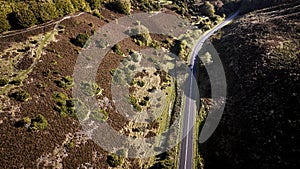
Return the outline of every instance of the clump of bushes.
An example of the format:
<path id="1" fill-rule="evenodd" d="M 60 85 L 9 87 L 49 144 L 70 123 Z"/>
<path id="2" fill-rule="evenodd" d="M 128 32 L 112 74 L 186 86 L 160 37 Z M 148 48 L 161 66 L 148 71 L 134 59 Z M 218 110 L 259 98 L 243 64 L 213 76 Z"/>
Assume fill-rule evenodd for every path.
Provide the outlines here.
<path id="1" fill-rule="evenodd" d="M 100 87 L 99 86 L 97 83 L 87 82 L 81 82 L 80 86 L 81 90 L 83 93 L 84 94 L 87 96 L 101 95 L 103 91 L 104 90 Z"/>
<path id="2" fill-rule="evenodd" d="M 117 45 L 114 45 L 112 49 L 115 53 L 119 55 L 123 55 L 123 52 L 121 50 L 121 46 L 119 44 L 115 44 Z"/>
<path id="3" fill-rule="evenodd" d="M 92 10 L 97 9 L 101 7 L 101 0 L 86 0 L 90 6 Z"/>
<path id="4" fill-rule="evenodd" d="M 17 10 L 13 12 L 8 16 L 10 24 L 15 28 L 27 28 L 32 26 L 38 23 L 37 19 L 36 19 L 35 15 L 31 9 L 29 9 L 25 4 L 24 8 Z"/>
<path id="5" fill-rule="evenodd" d="M 30 96 L 31 95 L 27 92 L 23 90 L 19 90 L 21 91 L 17 91 L 10 94 L 9 97 L 10 97 L 16 100 L 17 101 L 23 102 L 27 100 Z"/>
<path id="6" fill-rule="evenodd" d="M 54 101 L 56 105 L 55 104 L 54 110 L 61 114 L 62 116 L 66 116 L 68 115 L 75 118 L 76 117 L 82 119 L 86 118 L 87 113 L 87 109 L 83 102 L 81 100 L 77 99 L 68 98 L 68 96 L 62 93 L 56 92 L 53 95 L 53 101 Z"/>
<path id="7" fill-rule="evenodd" d="M 18 127 L 24 127 L 28 129 L 28 131 L 32 131 L 41 130 L 45 129 L 48 125 L 48 122 L 44 116 L 40 114 L 39 114 L 34 118 L 32 119 L 28 117 L 25 117 L 21 120 L 15 123 L 15 126 Z"/>
<path id="8" fill-rule="evenodd" d="M 0 78 L 0 87 L 7 85 L 9 82 L 9 80 L 5 78 Z"/>
<path id="9" fill-rule="evenodd" d="M 102 109 L 98 108 L 100 109 L 93 110 L 91 113 L 91 115 L 92 119 L 93 119 L 99 122 L 103 122 L 107 120 L 108 118 L 108 114 L 106 110 Z"/>
<path id="10" fill-rule="evenodd" d="M 89 39 L 89 35 L 85 33 L 84 34 L 80 33 L 80 35 L 79 33 L 73 41 L 74 44 L 81 47 L 85 47 L 84 46 L 88 40 Z"/>
<path id="11" fill-rule="evenodd" d="M 129 15 L 130 14 L 131 4 L 130 0 L 114 0 L 109 4 L 111 4 L 111 8 L 116 10 L 121 13 Z"/>
<path id="12" fill-rule="evenodd" d="M 139 106 L 137 98 L 133 97 L 135 96 L 129 95 L 129 100 L 130 102 L 133 106 L 133 108 L 140 112 L 141 110 L 142 112 L 142 109 L 140 105 Z"/>
<path id="13" fill-rule="evenodd" d="M 140 46 L 150 46 L 152 43 L 153 42 L 149 32 L 148 28 L 147 28 L 144 26 L 139 24 L 139 25 L 130 30 L 129 34 L 133 35 L 133 36 L 135 43 L 139 45 Z"/>
<path id="14" fill-rule="evenodd" d="M 123 157 L 121 157 L 115 154 L 110 154 L 112 155 L 108 155 L 107 159 L 107 163 L 108 163 L 110 167 L 117 167 L 123 164 L 124 160 Z"/>
<path id="15" fill-rule="evenodd" d="M 71 89 L 74 85 L 74 82 L 72 77 L 68 76 L 64 77 L 63 77 L 59 80 L 55 80 L 55 82 L 57 86 L 66 90 L 67 90 Z"/>

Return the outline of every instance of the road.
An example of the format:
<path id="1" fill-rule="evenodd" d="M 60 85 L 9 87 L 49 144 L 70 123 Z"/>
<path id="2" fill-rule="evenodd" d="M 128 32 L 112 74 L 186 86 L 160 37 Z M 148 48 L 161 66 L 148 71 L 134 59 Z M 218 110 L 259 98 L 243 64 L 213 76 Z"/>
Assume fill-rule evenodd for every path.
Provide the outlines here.
<path id="1" fill-rule="evenodd" d="M 193 89 L 197 87 L 197 83 L 194 77 L 194 66 L 197 55 L 202 46 L 205 41 L 217 31 L 223 27 L 231 22 L 239 13 L 240 12 L 236 12 L 236 13 L 232 15 L 208 32 L 202 37 L 197 41 L 197 43 L 194 48 L 190 59 L 190 69 L 191 69 L 187 84 L 186 93 L 187 98 L 186 96 L 184 111 L 184 117 L 183 128 L 182 137 L 183 139 L 181 143 L 179 165 L 179 169 L 192 169 L 193 167 L 193 154 L 194 130 L 195 116 L 197 112 L 196 105 L 196 100 L 194 99 L 201 99 L 199 98 L 193 97 L 194 94 L 195 97 L 196 93 L 192 91 L 199 91 L 195 89 Z"/>

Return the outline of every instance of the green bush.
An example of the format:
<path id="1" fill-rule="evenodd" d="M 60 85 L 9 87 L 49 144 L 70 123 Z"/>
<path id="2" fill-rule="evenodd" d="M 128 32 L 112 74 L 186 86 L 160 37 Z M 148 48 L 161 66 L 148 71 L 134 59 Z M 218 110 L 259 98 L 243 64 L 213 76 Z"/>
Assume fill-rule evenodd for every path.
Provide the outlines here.
<path id="1" fill-rule="evenodd" d="M 107 111 L 106 111 L 103 109 L 97 109 L 91 112 L 92 119 L 93 119 L 99 122 L 103 122 L 107 120 L 108 119 L 108 115 Z"/>
<path id="2" fill-rule="evenodd" d="M 80 86 L 82 93 L 86 95 L 87 96 L 101 95 L 103 91 L 104 90 L 100 87 L 99 86 L 97 83 L 85 82 L 81 82 Z"/>
<path id="3" fill-rule="evenodd" d="M 88 3 L 92 10 L 97 9 L 101 7 L 101 0 L 86 0 L 87 4 Z"/>
<path id="4" fill-rule="evenodd" d="M 91 10 L 91 9 L 88 3 L 84 0 L 72 0 L 72 2 L 73 6 L 76 11 L 81 11 L 90 12 Z"/>
<path id="5" fill-rule="evenodd" d="M 108 155 L 107 159 L 107 163 L 108 163 L 110 167 L 117 167 L 123 164 L 124 160 L 123 158 L 115 154 L 110 154 L 112 155 Z"/>
<path id="6" fill-rule="evenodd" d="M 38 6 L 38 10 L 34 12 L 38 13 L 38 16 L 37 18 L 41 24 L 42 23 L 49 21 L 58 17 L 59 15 L 58 10 L 56 8 L 55 4 L 50 2 L 45 2 L 47 3 L 39 3 Z"/>
<path id="7" fill-rule="evenodd" d="M 66 90 L 68 90 L 72 88 L 74 84 L 73 78 L 69 76 L 65 76 L 67 77 L 63 77 L 59 80 L 55 80 L 55 82 L 57 86 Z"/>
<path id="8" fill-rule="evenodd" d="M 21 8 L 15 11 L 8 16 L 10 24 L 15 28 L 27 28 L 33 26 L 38 23 L 34 13 L 33 12 L 33 11 L 25 6 L 24 8 Z"/>
<path id="9" fill-rule="evenodd" d="M 152 43 L 153 42 L 149 32 L 148 28 L 147 28 L 144 26 L 139 24 L 139 25 L 135 27 L 130 30 L 129 34 L 134 35 L 133 37 L 136 44 L 138 44 L 140 46 L 150 46 Z"/>
<path id="10" fill-rule="evenodd" d="M 23 102 L 27 100 L 30 96 L 31 95 L 27 92 L 23 90 L 19 90 L 21 91 L 17 91 L 15 92 L 10 94 L 9 97 L 10 97 L 16 100 L 16 101 L 20 101 Z"/>
<path id="11" fill-rule="evenodd" d="M 46 128 L 48 126 L 48 122 L 45 117 L 40 114 L 35 117 L 37 118 L 31 119 L 31 123 L 28 129 L 30 131 L 38 130 L 42 130 Z"/>
<path id="12" fill-rule="evenodd" d="M 0 78 L 0 87 L 3 86 L 7 85 L 9 82 L 9 80 L 5 78 Z"/>
<path id="13" fill-rule="evenodd" d="M 57 10 L 58 10 L 58 14 L 59 16 L 63 16 L 67 14 L 74 13 L 75 11 L 73 4 L 72 5 L 71 0 L 54 0 L 55 5 Z"/>
<path id="14" fill-rule="evenodd" d="M 205 1 L 203 6 L 202 6 L 200 10 L 201 10 L 201 14 L 202 13 L 205 15 L 209 16 L 213 16 L 215 14 L 215 10 L 213 5 L 208 1 Z"/>
<path id="15" fill-rule="evenodd" d="M 131 4 L 130 0 L 114 0 L 111 5 L 112 5 L 112 9 L 114 9 L 119 12 L 125 14 L 129 15 L 130 14 Z"/>
<path id="16" fill-rule="evenodd" d="M 80 34 L 82 33 L 78 34 L 74 42 L 74 44 L 80 46 L 80 47 L 84 47 L 85 43 L 88 41 L 89 37 L 89 35 L 85 33 L 86 34 Z"/>
<path id="17" fill-rule="evenodd" d="M 0 11 L 0 33 L 10 30 L 11 27 L 7 19 L 7 15 L 2 11 Z"/>
<path id="18" fill-rule="evenodd" d="M 119 44 L 115 44 L 117 45 L 113 46 L 112 50 L 117 54 L 119 55 L 123 55 L 123 52 L 121 50 L 121 46 Z"/>

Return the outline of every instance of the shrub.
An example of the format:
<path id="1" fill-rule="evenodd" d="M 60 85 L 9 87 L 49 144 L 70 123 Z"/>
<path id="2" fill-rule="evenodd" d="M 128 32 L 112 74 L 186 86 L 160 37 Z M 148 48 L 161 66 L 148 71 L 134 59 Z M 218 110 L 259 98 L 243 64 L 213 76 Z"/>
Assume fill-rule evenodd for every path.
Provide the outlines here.
<path id="1" fill-rule="evenodd" d="M 71 0 L 54 0 L 55 5 L 57 10 L 58 10 L 58 14 L 59 16 L 63 16 L 67 14 L 74 13 L 75 11 L 73 4 L 72 5 Z"/>
<path id="2" fill-rule="evenodd" d="M 88 3 L 84 0 L 72 0 L 72 2 L 73 6 L 76 11 L 81 11 L 90 12 L 91 10 L 91 9 Z"/>
<path id="3" fill-rule="evenodd" d="M 117 45 L 114 45 L 112 49 L 115 53 L 119 55 L 123 55 L 123 52 L 121 50 L 121 46 L 119 44 L 115 44 Z"/>
<path id="4" fill-rule="evenodd" d="M 5 78 L 0 78 L 0 87 L 3 86 L 7 85 L 9 82 L 9 80 Z"/>
<path id="5" fill-rule="evenodd" d="M 9 97 L 13 98 L 17 101 L 19 101 L 23 102 L 27 100 L 30 96 L 31 95 L 27 92 L 23 90 L 19 90 L 21 91 L 17 91 L 15 92 L 10 94 Z"/>
<path id="6" fill-rule="evenodd" d="M 107 163 L 108 163 L 110 167 L 117 167 L 123 164 L 124 160 L 123 158 L 115 154 L 110 154 L 112 155 L 108 155 L 107 159 Z"/>
<path id="7" fill-rule="evenodd" d="M 74 42 L 74 44 L 80 46 L 80 47 L 84 47 L 85 43 L 88 41 L 89 37 L 89 35 L 85 33 L 86 34 L 79 33 L 81 34 L 78 34 Z"/>
<path id="8" fill-rule="evenodd" d="M 108 118 L 108 113 L 103 109 L 97 109 L 91 112 L 92 119 L 93 119 L 99 122 L 103 122 L 107 120 Z"/>
<path id="9" fill-rule="evenodd" d="M 48 122 L 45 117 L 40 114 L 35 117 L 37 118 L 31 119 L 31 123 L 28 129 L 30 131 L 38 130 L 42 130 L 46 128 L 48 126 Z"/>
<path id="10" fill-rule="evenodd" d="M 91 8 L 93 11 L 93 9 L 97 9 L 101 7 L 101 0 L 86 0 Z"/>
<path id="11" fill-rule="evenodd" d="M 142 111 L 142 109 L 140 105 L 139 106 L 137 98 L 133 97 L 135 96 L 129 95 L 129 99 L 130 103 L 134 106 L 132 107 L 134 108 L 138 111 Z"/>
<path id="12" fill-rule="evenodd" d="M 97 17 L 101 19 L 105 19 L 104 18 L 98 9 L 95 9 L 92 14 Z"/>
<path id="13" fill-rule="evenodd" d="M 83 102 L 81 100 L 77 99 L 68 98 L 65 94 L 57 92 L 54 92 L 53 97 L 53 101 L 54 101 L 56 105 L 55 104 L 54 110 L 61 114 L 59 115 L 66 116 L 68 115 L 75 118 L 76 116 L 81 119 L 83 119 L 86 117 L 87 113 L 87 109 Z"/>
<path id="14" fill-rule="evenodd" d="M 45 2 L 47 3 L 42 3 L 38 4 L 38 10 L 36 11 L 35 12 L 39 14 L 37 18 L 38 19 L 40 23 L 45 23 L 43 22 L 49 21 L 58 17 L 59 15 L 58 10 L 56 8 L 55 4 L 51 2 Z"/>
<path id="15" fill-rule="evenodd" d="M 97 83 L 86 82 L 82 82 L 80 85 L 80 86 L 82 93 L 86 95 L 87 96 L 101 95 L 103 91 L 104 90 L 100 88 L 102 87 L 99 87 Z"/>
<path id="16" fill-rule="evenodd" d="M 19 79 L 15 79 L 17 80 L 13 80 L 8 83 L 14 85 L 19 85 L 23 82 Z"/>
<path id="17" fill-rule="evenodd" d="M 11 28 L 11 27 L 7 19 L 7 15 L 2 11 L 0 11 L 0 33 L 7 31 Z"/>
<path id="18" fill-rule="evenodd" d="M 55 80 L 55 82 L 57 86 L 66 90 L 68 90 L 72 88 L 74 84 L 73 78 L 69 76 L 65 76 L 67 77 L 63 77 L 59 80 Z"/>
<path id="19" fill-rule="evenodd" d="M 30 9 L 25 6 L 25 7 L 21 9 L 21 8 L 15 11 L 8 16 L 9 21 L 12 26 L 12 27 L 19 28 L 27 28 L 32 26 L 36 24 L 37 24 L 37 20 L 34 13 L 33 13 L 31 9 Z"/>
<path id="20" fill-rule="evenodd" d="M 112 8 L 116 10 L 121 13 L 127 14 L 128 15 L 130 14 L 131 4 L 130 0 L 114 0 L 112 3 Z"/>
<path id="21" fill-rule="evenodd" d="M 202 13 L 205 15 L 209 16 L 213 16 L 215 14 L 215 10 L 213 5 L 208 1 L 205 1 L 203 6 L 202 6 L 200 10 L 201 10 L 201 14 Z"/>
<path id="22" fill-rule="evenodd" d="M 133 36 L 135 43 L 139 45 L 140 46 L 148 46 L 152 44 L 152 39 L 149 32 L 148 28 L 146 28 L 146 27 L 142 25 L 139 25 L 135 27 L 130 30 L 129 34 L 133 35 Z"/>

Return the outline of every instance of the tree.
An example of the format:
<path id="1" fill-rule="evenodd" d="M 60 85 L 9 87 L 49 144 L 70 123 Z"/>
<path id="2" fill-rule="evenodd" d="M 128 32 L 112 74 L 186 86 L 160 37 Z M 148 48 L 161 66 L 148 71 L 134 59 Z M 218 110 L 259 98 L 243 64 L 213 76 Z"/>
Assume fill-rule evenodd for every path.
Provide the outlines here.
<path id="1" fill-rule="evenodd" d="M 89 3 L 88 3 L 84 0 L 72 0 L 72 2 L 73 6 L 76 11 L 81 11 L 90 12 L 91 10 L 90 5 L 89 7 Z"/>
<path id="2" fill-rule="evenodd" d="M 92 9 L 97 9 L 101 7 L 101 0 L 86 0 L 89 4 L 91 8 Z"/>
<path id="3" fill-rule="evenodd" d="M 74 44 L 80 46 L 80 47 L 84 47 L 85 44 L 89 38 L 89 35 L 87 34 L 80 34 L 82 33 L 78 34 L 74 42 Z"/>
<path id="4" fill-rule="evenodd" d="M 203 6 L 200 8 L 202 9 L 200 9 L 203 14 L 209 16 L 213 16 L 215 14 L 215 10 L 213 5 L 208 1 L 205 1 Z"/>
<path id="5" fill-rule="evenodd" d="M 33 13 L 31 9 L 30 9 L 25 6 L 24 8 L 20 8 L 13 12 L 8 16 L 10 24 L 15 28 L 27 28 L 32 26 L 36 24 L 37 24 L 37 20 L 34 13 Z"/>
<path id="6" fill-rule="evenodd" d="M 11 27 L 7 19 L 7 15 L 1 11 L 0 12 L 0 33 L 6 31 L 8 31 Z"/>
<path id="7" fill-rule="evenodd" d="M 107 157 L 107 162 L 109 165 L 109 166 L 113 167 L 117 167 L 121 165 L 124 161 L 125 160 L 121 157 L 115 154 L 112 154 Z"/>
<path id="8" fill-rule="evenodd" d="M 131 4 L 130 0 L 114 0 L 112 4 L 113 6 L 112 8 L 116 10 L 121 13 L 128 14 L 126 15 L 130 14 Z"/>
<path id="9" fill-rule="evenodd" d="M 58 11 L 59 16 L 63 16 L 67 14 L 69 14 L 75 12 L 74 6 L 73 5 L 70 0 L 54 0 L 55 5 Z"/>
<path id="10" fill-rule="evenodd" d="M 48 2 L 44 3 L 39 3 L 38 6 L 39 10 L 37 11 L 39 14 L 39 18 L 36 18 L 42 23 L 43 23 L 47 21 L 49 21 L 58 17 L 58 15 L 59 15 L 57 10 L 55 4 L 51 2 Z"/>

